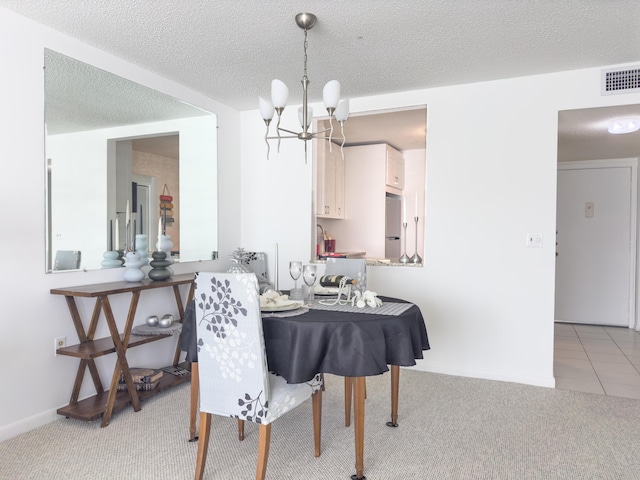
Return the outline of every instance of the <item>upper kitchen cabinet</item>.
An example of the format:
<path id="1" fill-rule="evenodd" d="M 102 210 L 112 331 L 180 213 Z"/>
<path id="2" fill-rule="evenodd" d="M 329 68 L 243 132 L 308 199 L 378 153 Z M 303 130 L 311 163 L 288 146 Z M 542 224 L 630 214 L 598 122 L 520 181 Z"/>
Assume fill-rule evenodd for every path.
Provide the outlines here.
<path id="1" fill-rule="evenodd" d="M 339 145 L 333 144 L 323 139 L 315 139 L 316 159 L 316 213 L 317 217 L 321 218 L 344 219 L 345 210 L 344 206 L 345 196 L 344 190 L 345 186 L 345 165 L 341 150 Z"/>
<path id="2" fill-rule="evenodd" d="M 404 187 L 404 177 L 405 165 L 403 156 L 401 152 L 396 150 L 388 145 L 387 144 L 385 153 L 386 157 L 386 184 L 390 193 L 401 194 Z"/>

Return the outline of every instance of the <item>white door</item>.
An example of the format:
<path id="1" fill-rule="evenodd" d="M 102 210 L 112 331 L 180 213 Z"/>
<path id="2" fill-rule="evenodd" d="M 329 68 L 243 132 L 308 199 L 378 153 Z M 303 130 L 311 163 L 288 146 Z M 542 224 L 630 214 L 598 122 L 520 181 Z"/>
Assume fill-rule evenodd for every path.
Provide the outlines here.
<path id="1" fill-rule="evenodd" d="M 557 205 L 557 236 L 555 320 L 564 322 L 631 327 L 635 324 L 635 231 L 636 199 L 635 176 L 635 160 L 605 164 L 600 161 L 558 166 Z"/>

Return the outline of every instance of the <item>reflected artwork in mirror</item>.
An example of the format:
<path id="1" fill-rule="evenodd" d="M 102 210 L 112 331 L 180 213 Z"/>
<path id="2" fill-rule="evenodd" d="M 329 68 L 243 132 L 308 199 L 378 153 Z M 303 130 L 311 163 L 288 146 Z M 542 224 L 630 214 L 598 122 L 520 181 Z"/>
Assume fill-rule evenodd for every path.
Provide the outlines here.
<path id="1" fill-rule="evenodd" d="M 109 72 L 45 48 L 44 62 L 45 96 L 46 240 L 46 272 L 56 271 L 54 260 L 59 251 L 81 252 L 80 270 L 100 269 L 106 251 L 120 251 L 121 255 L 136 248 L 136 239 L 145 241 L 150 255 L 162 230 L 173 239 L 172 260 L 183 262 L 212 259 L 217 251 L 217 164 L 216 115 Z M 161 201 L 161 197 L 170 197 L 171 201 Z"/>

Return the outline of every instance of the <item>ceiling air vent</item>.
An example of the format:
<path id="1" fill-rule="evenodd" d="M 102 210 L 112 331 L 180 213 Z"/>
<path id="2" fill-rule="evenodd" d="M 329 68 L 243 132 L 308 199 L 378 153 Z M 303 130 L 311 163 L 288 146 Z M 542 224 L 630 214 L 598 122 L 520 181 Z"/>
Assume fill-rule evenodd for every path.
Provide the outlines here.
<path id="1" fill-rule="evenodd" d="M 621 69 L 606 69 L 602 71 L 602 95 L 608 95 L 620 93 L 625 93 L 640 92 L 640 66 L 634 66 Z"/>

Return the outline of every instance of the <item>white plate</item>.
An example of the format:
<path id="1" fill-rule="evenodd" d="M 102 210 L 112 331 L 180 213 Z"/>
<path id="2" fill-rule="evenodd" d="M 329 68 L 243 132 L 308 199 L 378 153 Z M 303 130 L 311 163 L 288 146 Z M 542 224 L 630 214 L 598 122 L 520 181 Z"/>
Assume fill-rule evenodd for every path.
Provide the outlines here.
<path id="1" fill-rule="evenodd" d="M 280 312 L 294 310 L 301 307 L 301 303 L 296 301 L 284 304 L 274 305 L 261 306 L 260 309 L 263 312 Z"/>

